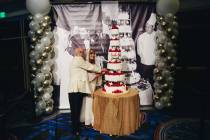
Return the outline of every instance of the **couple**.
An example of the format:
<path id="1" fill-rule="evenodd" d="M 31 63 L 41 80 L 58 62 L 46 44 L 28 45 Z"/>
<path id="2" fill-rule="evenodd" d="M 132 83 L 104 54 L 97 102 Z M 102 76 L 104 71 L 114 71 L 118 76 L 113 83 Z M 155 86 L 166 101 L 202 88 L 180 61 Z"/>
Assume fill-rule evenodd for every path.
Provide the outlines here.
<path id="1" fill-rule="evenodd" d="M 85 49 L 81 47 L 74 49 L 74 56 L 71 63 L 70 68 L 70 72 L 69 93 L 69 99 L 71 111 L 71 118 L 73 129 L 73 134 L 78 135 L 79 135 L 80 123 L 80 117 L 83 100 L 83 96 L 85 99 L 84 103 L 88 101 L 90 103 L 89 107 L 87 106 L 85 105 L 84 104 L 85 107 L 83 111 L 87 111 L 86 108 L 88 107 L 88 111 L 90 113 L 84 113 L 83 115 L 89 114 L 91 116 L 81 116 L 81 118 L 84 122 L 84 117 L 90 118 L 89 122 L 86 123 L 90 123 L 89 124 L 93 122 L 92 110 L 92 106 L 90 106 L 91 103 L 92 105 L 92 98 L 89 96 L 95 91 L 97 79 L 104 73 L 108 70 L 104 68 L 102 69 L 96 65 L 95 64 L 95 52 L 91 48 L 87 54 L 87 60 L 85 60 Z"/>

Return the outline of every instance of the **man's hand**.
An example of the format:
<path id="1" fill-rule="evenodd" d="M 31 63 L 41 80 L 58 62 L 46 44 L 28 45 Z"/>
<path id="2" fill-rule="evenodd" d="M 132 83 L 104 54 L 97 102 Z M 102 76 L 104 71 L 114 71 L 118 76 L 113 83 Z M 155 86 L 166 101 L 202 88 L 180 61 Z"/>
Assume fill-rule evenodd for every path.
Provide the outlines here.
<path id="1" fill-rule="evenodd" d="M 101 72 L 103 73 L 101 74 L 105 74 L 108 70 L 106 68 L 102 68 Z"/>

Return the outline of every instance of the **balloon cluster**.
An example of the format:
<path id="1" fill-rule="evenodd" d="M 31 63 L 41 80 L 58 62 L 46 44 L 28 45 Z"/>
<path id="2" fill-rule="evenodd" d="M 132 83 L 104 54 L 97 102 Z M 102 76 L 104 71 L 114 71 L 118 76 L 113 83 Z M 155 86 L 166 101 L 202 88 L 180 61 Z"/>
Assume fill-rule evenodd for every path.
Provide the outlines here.
<path id="1" fill-rule="evenodd" d="M 174 14 L 177 12 L 177 0 L 171 0 L 171 4 L 169 0 L 160 0 L 157 4 L 157 14 L 158 12 L 157 19 L 158 26 L 157 35 L 157 56 L 158 56 L 155 64 L 155 68 L 153 72 L 154 74 L 154 81 L 155 79 L 154 85 L 155 93 L 156 93 L 154 97 L 155 102 L 155 106 L 157 109 L 161 109 L 165 107 L 169 107 L 173 104 L 171 102 L 173 98 L 174 77 L 175 69 L 176 68 L 175 64 L 177 60 L 176 55 L 176 49 L 175 51 L 177 36 L 178 36 L 178 32 L 177 28 L 178 28 L 177 18 Z M 167 5 L 171 5 L 168 8 Z M 165 6 L 166 7 L 162 7 L 160 6 Z"/>
<path id="2" fill-rule="evenodd" d="M 30 30 L 28 32 L 28 37 L 29 35 L 31 41 L 30 50 L 31 50 L 29 55 L 30 59 L 31 71 L 31 86 L 34 93 L 36 108 L 35 110 L 37 115 L 41 115 L 43 113 L 51 113 L 53 110 L 53 102 L 52 98 L 53 86 L 51 85 L 53 77 L 52 73 L 54 52 L 53 45 L 55 40 L 54 37 L 53 33 L 50 26 L 51 22 L 51 18 L 47 15 L 49 12 L 51 7 L 49 1 L 47 0 L 27 0 L 26 2 L 26 6 L 29 11 L 32 15 L 28 16 L 30 21 L 29 26 Z"/>

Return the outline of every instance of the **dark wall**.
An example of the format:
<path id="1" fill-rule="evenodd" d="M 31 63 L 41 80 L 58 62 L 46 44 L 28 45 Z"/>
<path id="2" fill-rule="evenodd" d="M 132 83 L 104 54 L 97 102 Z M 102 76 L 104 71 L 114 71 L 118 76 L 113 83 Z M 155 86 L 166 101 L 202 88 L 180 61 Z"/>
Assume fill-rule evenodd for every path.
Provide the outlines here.
<path id="1" fill-rule="evenodd" d="M 209 43 L 210 22 L 209 17 L 210 9 L 198 9 L 200 10 L 187 11 L 178 13 L 179 31 L 180 32 L 179 36 L 177 52 L 178 61 L 177 64 L 178 67 L 176 73 L 175 97 L 175 105 L 176 111 L 180 114 L 184 114 L 188 116 L 196 116 L 200 117 L 202 114 L 210 116 L 210 112 L 207 112 L 207 106 L 210 106 L 210 103 L 206 100 L 210 98 L 209 86 L 210 68 L 209 70 L 210 62 L 209 64 L 210 57 L 209 50 L 208 52 L 210 46 Z"/>
<path id="2" fill-rule="evenodd" d="M 25 40 L 25 35 L 23 27 L 24 27 L 24 18 L 12 18 L 14 19 L 10 19 L 0 20 L 0 45 L 1 43 L 0 52 L 1 52 L 0 59 L 0 89 L 7 90 L 9 89 L 14 90 L 20 90 L 24 91 L 26 87 L 24 83 L 25 77 L 25 73 L 26 67 L 24 66 L 25 62 L 25 53 L 24 55 L 25 50 L 24 46 Z"/>
<path id="3" fill-rule="evenodd" d="M 34 113 L 33 95 L 28 92 L 28 68 L 27 55 L 28 57 L 27 48 L 27 39 L 28 41 L 27 35 L 26 16 L 22 17 L 3 19 L 0 20 L 0 78 L 0 131 L 1 129 L 0 138 L 3 139 L 9 135 L 7 129 L 13 125 L 17 124 L 21 122 L 30 120 L 34 119 L 35 114 Z"/>

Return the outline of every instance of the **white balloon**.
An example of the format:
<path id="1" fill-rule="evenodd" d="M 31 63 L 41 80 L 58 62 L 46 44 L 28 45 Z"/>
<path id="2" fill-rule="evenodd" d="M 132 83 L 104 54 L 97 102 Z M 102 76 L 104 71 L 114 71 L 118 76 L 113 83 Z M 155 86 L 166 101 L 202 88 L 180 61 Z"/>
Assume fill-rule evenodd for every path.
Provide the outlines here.
<path id="1" fill-rule="evenodd" d="M 179 0 L 158 0 L 158 1 L 156 5 L 157 13 L 160 15 L 165 15 L 169 13 L 174 14 L 176 14 L 177 10 L 178 11 L 180 4 Z"/>
<path id="2" fill-rule="evenodd" d="M 41 72 L 45 73 L 49 73 L 51 69 L 50 70 L 50 66 L 46 65 L 42 67 Z"/>
<path id="3" fill-rule="evenodd" d="M 51 98 L 51 94 L 47 92 L 45 94 L 44 92 L 42 99 L 45 101 L 47 101 Z"/>
<path id="4" fill-rule="evenodd" d="M 41 43 L 45 45 L 46 46 L 48 46 L 50 44 L 50 40 L 48 36 L 44 37 L 41 39 Z"/>
<path id="5" fill-rule="evenodd" d="M 43 15 L 39 13 L 35 14 L 36 15 L 32 18 L 39 23 L 42 21 L 43 17 Z"/>
<path id="6" fill-rule="evenodd" d="M 52 66 L 54 63 L 52 59 L 48 59 L 50 60 L 44 61 L 44 63 L 45 65 Z"/>
<path id="7" fill-rule="evenodd" d="M 37 44 L 35 47 L 35 51 L 38 52 L 42 52 L 44 50 L 44 46 L 41 44 Z"/>
<path id="8" fill-rule="evenodd" d="M 37 101 L 36 108 L 41 110 L 46 108 L 46 103 L 42 100 L 41 99 L 38 103 Z"/>
<path id="9" fill-rule="evenodd" d="M 47 37 L 51 39 L 54 35 L 53 32 L 49 31 L 51 32 L 46 32 Z"/>
<path id="10" fill-rule="evenodd" d="M 31 21 L 29 24 L 29 28 L 33 31 L 37 31 L 40 27 L 38 23 L 34 21 Z"/>
<path id="11" fill-rule="evenodd" d="M 51 6 L 49 0 L 26 0 L 26 7 L 31 14 L 34 15 L 39 13 L 45 15 L 49 13 Z"/>
<path id="12" fill-rule="evenodd" d="M 49 87 L 45 89 L 46 92 L 51 93 L 53 92 L 53 86 L 49 86 Z"/>

